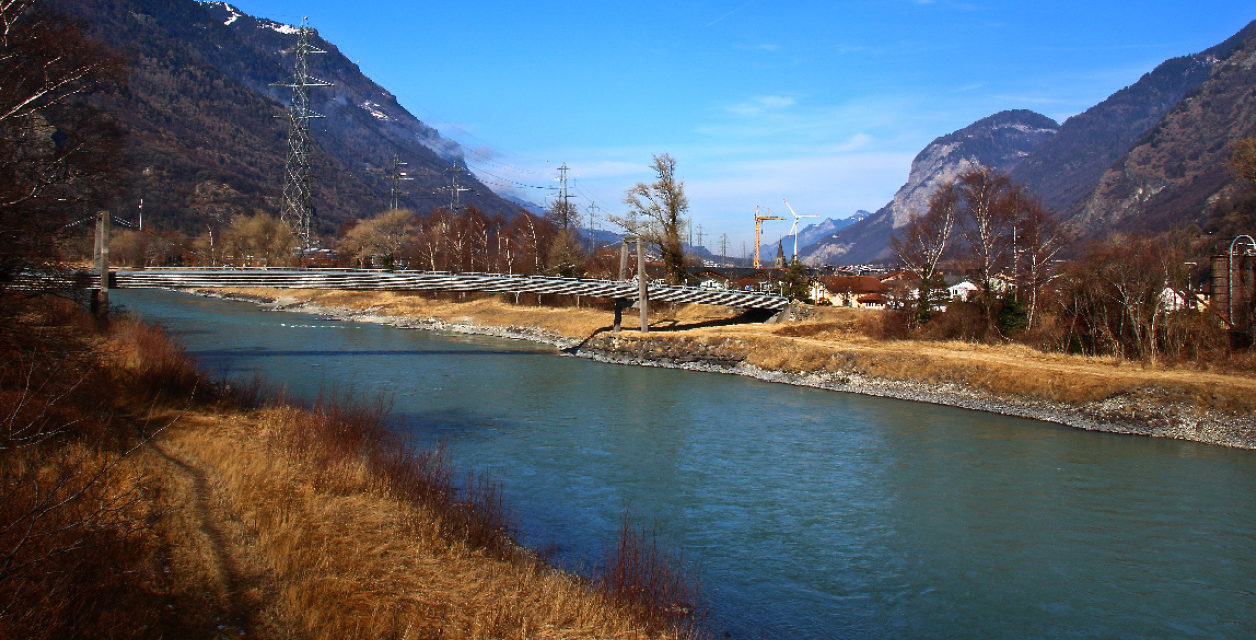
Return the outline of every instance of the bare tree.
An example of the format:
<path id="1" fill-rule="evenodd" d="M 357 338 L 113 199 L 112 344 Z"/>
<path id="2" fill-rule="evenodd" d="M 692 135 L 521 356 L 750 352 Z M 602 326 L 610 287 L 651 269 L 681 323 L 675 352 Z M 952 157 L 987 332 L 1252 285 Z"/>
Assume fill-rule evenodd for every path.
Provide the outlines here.
<path id="1" fill-rule="evenodd" d="M 298 241 L 287 225 L 265 212 L 258 212 L 252 216 L 235 216 L 222 235 L 222 244 L 227 257 L 232 258 L 234 263 L 243 266 L 285 266 L 291 262 L 292 251 Z"/>
<path id="2" fill-rule="evenodd" d="M 626 216 L 611 216 L 611 221 L 656 246 L 661 254 L 666 277 L 669 283 L 680 283 L 684 272 L 684 258 L 680 232 L 686 225 L 685 213 L 688 209 L 688 202 L 684 192 L 684 184 L 675 178 L 675 160 L 668 154 L 654 155 L 652 167 L 657 178 L 652 184 L 639 183 L 627 191 L 624 200 L 630 209 Z"/>
<path id="3" fill-rule="evenodd" d="M 559 230 L 562 231 L 576 228 L 579 218 L 579 213 L 576 207 L 568 200 L 558 199 L 545 213 L 545 218 Z"/>
<path id="4" fill-rule="evenodd" d="M 1066 312 L 1071 318 L 1070 324 L 1084 346 L 1096 353 L 1110 353 L 1126 359 L 1136 359 L 1155 364 L 1161 356 L 1165 339 L 1170 337 L 1165 323 L 1171 311 L 1165 296 L 1172 284 L 1185 280 L 1185 247 L 1165 236 L 1158 237 L 1114 235 L 1091 246 L 1070 267 L 1069 299 Z"/>
<path id="5" fill-rule="evenodd" d="M 895 233 L 891 237 L 891 246 L 895 255 L 905 268 L 913 272 L 920 281 L 916 300 L 917 306 L 915 321 L 921 323 L 928 322 L 935 299 L 934 283 L 938 274 L 938 266 L 950 247 L 958 209 L 958 195 L 954 182 L 947 182 L 931 195 L 928 211 L 922 216 L 916 217 L 904 228 L 902 237 Z"/>
<path id="6" fill-rule="evenodd" d="M 1235 177 L 1245 181 L 1251 188 L 1256 189 L 1256 137 L 1248 137 L 1236 141 L 1231 148 L 1231 154 L 1225 163 Z"/>
<path id="7" fill-rule="evenodd" d="M 113 187 L 121 165 L 115 160 L 120 152 L 121 134 L 101 110 L 90 105 L 91 100 L 121 81 L 121 61 L 84 37 L 73 25 L 41 9 L 38 0 L 5 0 L 0 3 L 0 293 L 22 269 L 55 263 L 57 247 L 67 228 L 68 215 L 104 205 L 108 189 Z"/>
<path id="8" fill-rule="evenodd" d="M 1041 313 L 1040 302 L 1041 292 L 1060 275 L 1055 268 L 1056 257 L 1070 240 L 1069 234 L 1050 213 L 1036 199 L 1025 201 L 1019 211 L 1016 227 L 1017 283 L 1022 292 L 1028 299 L 1027 324 L 1032 329 Z"/>
<path id="9" fill-rule="evenodd" d="M 1012 243 L 1011 231 L 1019 198 L 1018 192 L 1007 177 L 987 167 L 980 167 L 963 173 L 956 183 L 962 214 L 960 218 L 962 232 L 976 266 L 983 306 L 989 310 L 995 296 L 995 278 L 1005 266 Z"/>

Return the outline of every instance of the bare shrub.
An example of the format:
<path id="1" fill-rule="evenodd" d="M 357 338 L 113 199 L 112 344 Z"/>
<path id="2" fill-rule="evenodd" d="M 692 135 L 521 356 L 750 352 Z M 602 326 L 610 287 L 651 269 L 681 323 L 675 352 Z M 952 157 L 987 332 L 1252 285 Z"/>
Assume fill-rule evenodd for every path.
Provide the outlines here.
<path id="1" fill-rule="evenodd" d="M 110 335 L 123 351 L 122 356 L 126 370 L 130 379 L 123 385 L 123 389 L 136 389 L 160 399 L 185 401 L 196 395 L 198 388 L 203 387 L 208 390 L 211 386 L 192 359 L 176 344 L 169 339 L 162 328 L 145 324 L 133 317 L 125 316 L 110 323 Z"/>
<path id="2" fill-rule="evenodd" d="M 145 441 L 135 423 L 115 419 L 118 383 L 108 375 L 120 371 L 99 365 L 92 352 L 92 325 L 65 305 L 44 301 L 33 305 L 22 321 L 7 325 L 0 346 L 0 509 L 0 637 L 45 638 L 82 637 L 134 637 L 141 629 L 156 629 L 157 621 L 149 590 L 156 575 L 150 560 L 156 546 L 144 527 L 150 515 L 150 487 L 128 458 Z"/>
<path id="3" fill-rule="evenodd" d="M 990 332 L 985 311 L 976 303 L 955 302 L 948 304 L 945 312 L 934 314 L 929 322 L 921 326 L 913 335 L 921 339 L 941 341 L 954 340 L 977 342 L 986 340 Z"/>
<path id="4" fill-rule="evenodd" d="M 597 583 L 599 590 L 615 603 L 645 624 L 648 633 L 656 634 L 670 631 L 682 636 L 695 637 L 697 630 L 697 607 L 699 591 L 696 579 L 683 571 L 681 559 L 665 552 L 659 544 L 657 533 L 645 531 L 634 526 L 629 515 L 625 512 L 616 548 L 608 556 L 602 575 Z"/>
<path id="5" fill-rule="evenodd" d="M 889 340 L 904 339 L 908 337 L 913 321 L 912 313 L 902 310 L 886 310 L 881 312 L 870 314 L 862 320 L 860 328 L 864 335 L 877 340 Z"/>

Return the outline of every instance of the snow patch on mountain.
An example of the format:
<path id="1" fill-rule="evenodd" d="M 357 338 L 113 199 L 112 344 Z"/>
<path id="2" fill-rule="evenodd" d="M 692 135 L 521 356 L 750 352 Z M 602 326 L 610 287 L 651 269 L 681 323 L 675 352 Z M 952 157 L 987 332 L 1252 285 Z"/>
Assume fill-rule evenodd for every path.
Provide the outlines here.
<path id="1" fill-rule="evenodd" d="M 380 120 L 389 120 L 389 116 L 380 110 L 381 106 L 380 104 L 369 101 L 364 101 L 360 106 L 374 117 Z"/>

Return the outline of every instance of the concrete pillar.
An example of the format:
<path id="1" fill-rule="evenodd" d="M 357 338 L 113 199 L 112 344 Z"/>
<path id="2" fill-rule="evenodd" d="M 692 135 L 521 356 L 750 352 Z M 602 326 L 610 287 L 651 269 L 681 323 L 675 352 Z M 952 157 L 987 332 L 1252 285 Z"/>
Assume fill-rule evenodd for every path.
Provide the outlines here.
<path id="1" fill-rule="evenodd" d="M 639 300 L 641 328 L 642 333 L 648 333 L 648 275 L 646 271 L 646 265 L 643 240 L 640 236 L 636 237 L 638 260 Z"/>

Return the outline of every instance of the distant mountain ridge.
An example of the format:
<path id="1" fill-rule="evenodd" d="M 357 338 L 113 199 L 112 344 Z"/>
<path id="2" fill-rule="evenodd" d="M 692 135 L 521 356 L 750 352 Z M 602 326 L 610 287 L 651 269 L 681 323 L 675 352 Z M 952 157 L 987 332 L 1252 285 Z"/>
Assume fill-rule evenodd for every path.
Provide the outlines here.
<path id="1" fill-rule="evenodd" d="M 159 228 L 198 232 L 233 215 L 261 210 L 276 213 L 287 149 L 286 111 L 291 90 L 282 86 L 291 80 L 296 27 L 246 15 L 226 2 L 198 0 L 48 0 L 50 6 L 78 18 L 90 35 L 117 49 L 131 71 L 122 107 L 114 114 L 128 132 L 129 204 L 144 198 L 145 221 Z M 333 234 L 344 223 L 379 213 L 388 207 L 393 156 L 406 163 L 407 181 L 402 183 L 401 205 L 423 212 L 450 201 L 453 167 L 460 167 L 461 204 L 473 204 L 491 215 L 513 216 L 520 207 L 499 197 L 462 168 L 462 149 L 401 107 L 393 95 L 368 78 L 332 44 L 315 35 L 311 43 L 327 53 L 311 56 L 311 74 L 335 86 L 309 89 L 312 109 L 326 117 L 312 121 L 315 222 L 319 234 Z"/>
<path id="2" fill-rule="evenodd" d="M 1256 21 L 1228 40 L 1205 53 L 1212 65 L 1208 78 L 1176 104 L 1101 176 L 1095 189 L 1068 209 L 1069 219 L 1082 228 L 1102 227 L 1142 231 L 1167 229 L 1182 224 L 1203 224 L 1211 215 L 1214 202 L 1231 193 L 1239 186 L 1223 165 L 1230 152 L 1229 145 L 1240 138 L 1256 136 Z"/>
<path id="3" fill-rule="evenodd" d="M 1232 141 L 1256 134 L 1256 62 L 1256 25 L 1255 21 L 1224 42 L 1201 53 L 1170 59 L 1097 105 L 1065 121 L 1053 134 L 1020 141 L 1019 157 L 1007 154 L 978 162 L 1008 173 L 1014 181 L 1024 185 L 1082 235 L 1118 230 L 1151 231 L 1207 220 L 1213 203 L 1235 187 L 1222 165 Z M 889 235 L 925 210 L 928 195 L 937 184 L 969 167 L 977 158 L 951 145 L 993 123 L 987 118 L 932 142 L 915 158 L 908 181 L 891 202 L 865 221 L 830 235 L 800 252 L 810 264 L 831 264 L 889 260 Z"/>
<path id="4" fill-rule="evenodd" d="M 873 214 L 863 209 L 848 217 L 839 219 L 831 218 L 826 218 L 818 222 L 803 226 L 798 232 L 798 244 L 801 254 L 801 249 L 815 243 L 836 232 L 858 222 Z M 789 246 L 792 251 L 793 235 L 786 234 L 776 240 L 761 244 L 761 252 L 774 252 L 778 242 L 783 246 Z"/>
<path id="5" fill-rule="evenodd" d="M 957 176 L 967 169 L 981 165 L 1007 170 L 1056 133 L 1060 126 L 1050 118 L 1028 110 L 1010 110 L 984 118 L 962 129 L 936 139 L 923 149 L 913 161 L 907 183 L 899 189 L 892 201 L 873 214 L 800 250 L 801 259 L 812 264 L 860 263 L 884 260 L 889 257 L 889 236 L 892 230 L 902 226 L 927 208 L 929 196 L 938 185 Z"/>

